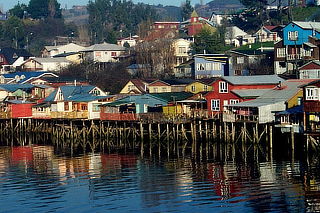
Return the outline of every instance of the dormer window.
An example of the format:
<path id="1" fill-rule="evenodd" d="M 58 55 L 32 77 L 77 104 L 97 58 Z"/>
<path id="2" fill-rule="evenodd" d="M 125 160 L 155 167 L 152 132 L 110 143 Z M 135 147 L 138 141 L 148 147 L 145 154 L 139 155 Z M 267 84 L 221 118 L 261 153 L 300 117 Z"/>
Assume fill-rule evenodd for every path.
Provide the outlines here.
<path id="1" fill-rule="evenodd" d="M 13 58 L 18 58 L 17 54 L 15 52 L 13 55 Z"/>

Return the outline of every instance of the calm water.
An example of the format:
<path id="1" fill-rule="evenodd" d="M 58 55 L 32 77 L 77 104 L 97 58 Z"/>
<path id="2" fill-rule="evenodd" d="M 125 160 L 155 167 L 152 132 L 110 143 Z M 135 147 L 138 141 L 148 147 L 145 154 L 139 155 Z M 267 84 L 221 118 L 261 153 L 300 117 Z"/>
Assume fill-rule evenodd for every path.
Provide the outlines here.
<path id="1" fill-rule="evenodd" d="M 132 154 L 123 155 L 115 154 L 91 154 L 74 157 L 66 157 L 55 154 L 53 146 L 31 146 L 29 147 L 0 147 L 0 212 L 160 212 L 315 212 L 320 209 L 320 184 L 318 161 L 314 160 L 310 163 L 295 160 L 252 163 L 229 161 L 220 162 L 216 160 L 195 161 L 188 157 L 171 160 L 142 159 Z"/>

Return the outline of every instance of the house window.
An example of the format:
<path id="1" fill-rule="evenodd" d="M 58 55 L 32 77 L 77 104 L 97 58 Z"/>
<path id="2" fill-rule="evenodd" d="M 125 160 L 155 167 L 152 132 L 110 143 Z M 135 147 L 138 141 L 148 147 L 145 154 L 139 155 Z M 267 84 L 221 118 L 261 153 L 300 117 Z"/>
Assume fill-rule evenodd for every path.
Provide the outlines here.
<path id="1" fill-rule="evenodd" d="M 222 68 L 221 67 L 221 63 L 213 63 L 212 66 L 212 70 L 221 70 Z"/>
<path id="2" fill-rule="evenodd" d="M 277 48 L 277 57 L 285 57 L 285 48 Z"/>
<path id="3" fill-rule="evenodd" d="M 64 102 L 64 111 L 69 111 L 69 103 L 68 102 Z"/>
<path id="4" fill-rule="evenodd" d="M 114 57 L 118 56 L 117 55 L 117 53 L 115 52 L 111 52 L 111 56 Z"/>
<path id="5" fill-rule="evenodd" d="M 167 92 L 167 88 L 166 87 L 162 87 L 162 92 Z"/>
<path id="6" fill-rule="evenodd" d="M 96 52 L 95 53 L 96 58 L 97 57 L 101 57 L 101 53 L 102 52 L 98 51 Z"/>
<path id="7" fill-rule="evenodd" d="M 206 70 L 211 70 L 212 68 L 211 63 L 206 63 Z"/>
<path id="8" fill-rule="evenodd" d="M 184 54 L 187 53 L 186 48 L 187 47 L 180 47 L 179 46 L 178 51 L 180 54 Z"/>
<path id="9" fill-rule="evenodd" d="M 288 40 L 294 41 L 298 40 L 298 31 L 289 31 L 288 34 Z"/>
<path id="10" fill-rule="evenodd" d="M 63 100 L 63 94 L 61 90 L 58 91 L 57 100 L 59 101 Z"/>
<path id="11" fill-rule="evenodd" d="M 133 85 L 128 85 L 128 92 L 129 92 L 135 89 L 135 86 Z"/>
<path id="12" fill-rule="evenodd" d="M 244 62 L 244 57 L 237 57 L 237 64 L 243 64 Z"/>
<path id="13" fill-rule="evenodd" d="M 240 70 L 235 70 L 235 75 L 242 75 L 242 71 Z"/>
<path id="14" fill-rule="evenodd" d="M 86 111 L 87 109 L 87 105 L 81 105 L 81 109 L 82 111 Z"/>
<path id="15" fill-rule="evenodd" d="M 317 88 L 306 88 L 306 100 L 319 100 L 319 89 Z"/>
<path id="16" fill-rule="evenodd" d="M 231 99 L 230 102 L 231 106 L 232 104 L 236 104 L 240 102 L 239 101 L 238 99 Z"/>
<path id="17" fill-rule="evenodd" d="M 220 81 L 219 84 L 219 93 L 227 93 L 228 91 L 228 86 L 227 82 L 224 81 Z"/>
<path id="18" fill-rule="evenodd" d="M 153 89 L 154 93 L 158 93 L 158 88 L 155 88 Z"/>
<path id="19" fill-rule="evenodd" d="M 205 69 L 204 64 L 200 63 L 198 63 L 196 69 L 197 67 L 197 71 L 204 71 Z"/>
<path id="20" fill-rule="evenodd" d="M 93 104 L 92 107 L 93 112 L 100 112 L 100 104 Z"/>
<path id="21" fill-rule="evenodd" d="M 91 94 L 98 96 L 101 94 L 99 90 L 95 88 L 95 90 L 94 88 L 91 92 Z"/>
<path id="22" fill-rule="evenodd" d="M 220 111 L 220 99 L 212 99 L 211 102 L 211 107 L 212 111 Z"/>
<path id="23" fill-rule="evenodd" d="M 208 91 L 208 86 L 206 85 L 204 85 L 204 89 L 203 87 L 204 91 Z"/>
<path id="24" fill-rule="evenodd" d="M 196 88 L 193 84 L 191 87 L 191 91 L 194 92 L 196 91 Z"/>

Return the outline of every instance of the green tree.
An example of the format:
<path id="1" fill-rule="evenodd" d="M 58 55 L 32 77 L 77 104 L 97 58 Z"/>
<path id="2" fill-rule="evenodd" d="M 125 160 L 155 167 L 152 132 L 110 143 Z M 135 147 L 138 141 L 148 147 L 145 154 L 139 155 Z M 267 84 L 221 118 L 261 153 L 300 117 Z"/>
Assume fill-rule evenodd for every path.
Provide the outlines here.
<path id="1" fill-rule="evenodd" d="M 227 48 L 224 44 L 224 34 L 222 30 L 218 31 L 220 30 L 213 31 L 208 28 L 203 28 L 195 37 L 195 42 L 192 44 L 191 48 L 193 53 L 196 54 L 206 53 L 208 54 L 221 53 L 228 49 Z"/>
<path id="2" fill-rule="evenodd" d="M 240 0 L 240 3 L 243 4 L 246 8 L 250 8 L 259 9 L 264 8 L 267 4 L 268 6 L 268 0 Z"/>
<path id="3" fill-rule="evenodd" d="M 96 43 L 106 40 L 113 41 L 113 35 L 118 35 L 127 36 L 131 33 L 136 33 L 138 29 L 138 24 L 143 21 L 148 19 L 155 20 L 157 16 L 156 12 L 151 6 L 140 3 L 138 4 L 133 4 L 132 1 L 112 0 L 95 0 L 94 2 L 90 0 L 88 5 L 89 19 L 89 28 L 91 36 L 91 40 Z"/>
<path id="4" fill-rule="evenodd" d="M 13 7 L 13 8 L 9 10 L 10 15 L 19 17 L 20 19 L 24 18 L 24 16 L 27 11 L 27 5 L 18 3 L 18 4 Z"/>
<path id="5" fill-rule="evenodd" d="M 9 45 L 10 43 L 12 47 L 19 48 L 23 46 L 24 42 L 24 27 L 23 22 L 19 18 L 15 16 L 12 16 L 4 23 L 3 28 L 3 34 L 4 40 L 8 41 Z"/>
<path id="6" fill-rule="evenodd" d="M 60 4 L 56 1 L 58 0 L 30 0 L 28 6 L 28 12 L 32 18 L 37 19 L 45 18 L 49 17 L 54 18 L 61 18 L 61 11 Z"/>
<path id="7" fill-rule="evenodd" d="M 182 21 L 188 20 L 190 18 L 191 14 L 193 11 L 193 7 L 191 6 L 191 2 L 190 0 L 186 0 L 186 1 L 182 6 L 181 11 Z"/>

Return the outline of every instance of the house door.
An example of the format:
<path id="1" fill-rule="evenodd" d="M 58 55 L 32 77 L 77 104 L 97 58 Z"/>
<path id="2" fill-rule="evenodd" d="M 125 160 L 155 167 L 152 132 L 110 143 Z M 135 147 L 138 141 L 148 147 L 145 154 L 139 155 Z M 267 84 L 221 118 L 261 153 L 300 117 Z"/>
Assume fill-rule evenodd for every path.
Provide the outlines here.
<path id="1" fill-rule="evenodd" d="M 140 108 L 140 105 L 138 104 L 136 104 L 136 113 L 141 113 L 140 110 L 141 112 Z"/>

